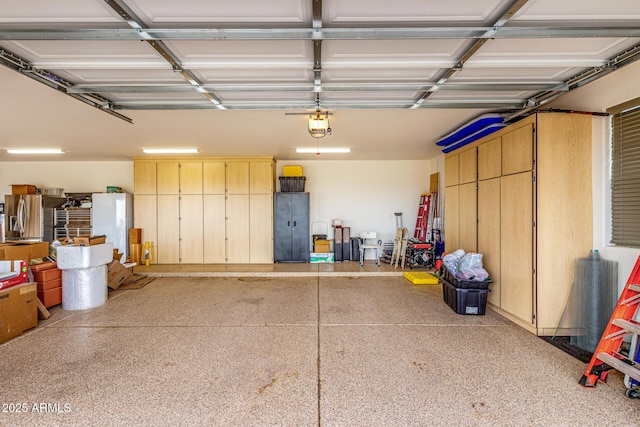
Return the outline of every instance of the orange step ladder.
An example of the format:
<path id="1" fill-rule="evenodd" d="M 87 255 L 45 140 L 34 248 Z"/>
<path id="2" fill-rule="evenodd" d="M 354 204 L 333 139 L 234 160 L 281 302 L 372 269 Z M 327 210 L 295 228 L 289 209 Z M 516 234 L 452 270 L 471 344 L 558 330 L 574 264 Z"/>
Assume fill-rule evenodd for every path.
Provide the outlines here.
<path id="1" fill-rule="evenodd" d="M 586 387 L 595 387 L 598 380 L 605 382 L 609 370 L 615 369 L 640 382 L 640 365 L 620 353 L 620 347 L 626 334 L 640 335 L 640 322 L 634 321 L 634 317 L 640 305 L 640 257 L 639 257 L 628 280 L 589 364 L 579 383 Z"/>

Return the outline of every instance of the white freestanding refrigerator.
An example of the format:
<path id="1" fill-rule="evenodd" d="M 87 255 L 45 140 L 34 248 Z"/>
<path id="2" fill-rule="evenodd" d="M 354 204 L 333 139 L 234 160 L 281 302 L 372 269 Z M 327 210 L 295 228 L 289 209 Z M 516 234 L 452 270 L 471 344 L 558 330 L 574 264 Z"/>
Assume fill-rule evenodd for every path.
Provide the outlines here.
<path id="1" fill-rule="evenodd" d="M 106 241 L 114 243 L 114 249 L 118 249 L 119 253 L 124 253 L 123 260 L 129 255 L 128 230 L 133 227 L 133 199 L 131 194 L 123 193 L 93 193 L 91 214 L 92 220 L 92 231 L 93 235 L 106 235 Z"/>

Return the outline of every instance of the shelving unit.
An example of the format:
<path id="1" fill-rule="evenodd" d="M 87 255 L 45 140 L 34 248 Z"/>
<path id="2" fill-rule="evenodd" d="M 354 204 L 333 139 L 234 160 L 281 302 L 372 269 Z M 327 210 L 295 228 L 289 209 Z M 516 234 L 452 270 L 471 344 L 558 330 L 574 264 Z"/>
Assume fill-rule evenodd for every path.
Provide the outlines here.
<path id="1" fill-rule="evenodd" d="M 54 231 L 54 238 L 57 240 L 62 240 L 68 237 L 89 237 L 92 235 L 91 214 L 91 208 L 60 208 L 54 210 L 54 222 L 55 226 Z"/>

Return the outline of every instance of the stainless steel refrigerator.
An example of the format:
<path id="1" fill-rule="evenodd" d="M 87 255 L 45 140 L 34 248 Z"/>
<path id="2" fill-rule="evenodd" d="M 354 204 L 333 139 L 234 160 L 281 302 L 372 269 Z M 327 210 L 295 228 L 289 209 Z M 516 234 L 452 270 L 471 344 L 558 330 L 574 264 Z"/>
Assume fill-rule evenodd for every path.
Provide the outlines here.
<path id="1" fill-rule="evenodd" d="M 27 194 L 23 195 L 5 195 L 5 239 L 8 241 L 25 240 L 32 241 L 43 241 L 50 242 L 54 240 L 54 209 L 60 207 L 65 203 L 66 199 L 60 197 L 46 196 L 38 194 Z"/>
<path id="2" fill-rule="evenodd" d="M 94 235 L 106 235 L 106 241 L 114 243 L 114 249 L 118 249 L 120 253 L 124 253 L 124 260 L 129 255 L 128 230 L 133 227 L 133 202 L 131 194 L 123 193 L 92 193 L 92 203 L 91 218 L 92 230 Z"/>

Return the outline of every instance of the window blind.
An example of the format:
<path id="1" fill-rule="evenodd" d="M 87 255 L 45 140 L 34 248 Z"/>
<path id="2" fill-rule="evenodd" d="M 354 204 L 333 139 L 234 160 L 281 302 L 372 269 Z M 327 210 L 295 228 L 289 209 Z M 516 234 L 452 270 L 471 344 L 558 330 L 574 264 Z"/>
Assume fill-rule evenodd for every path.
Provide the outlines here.
<path id="1" fill-rule="evenodd" d="M 612 166 L 611 175 L 612 197 L 612 238 L 611 242 L 621 246 L 640 247 L 640 105 L 636 105 L 635 108 L 618 113 L 612 116 Z"/>

